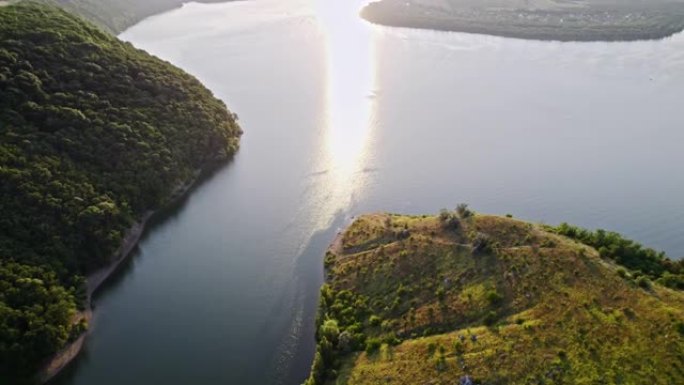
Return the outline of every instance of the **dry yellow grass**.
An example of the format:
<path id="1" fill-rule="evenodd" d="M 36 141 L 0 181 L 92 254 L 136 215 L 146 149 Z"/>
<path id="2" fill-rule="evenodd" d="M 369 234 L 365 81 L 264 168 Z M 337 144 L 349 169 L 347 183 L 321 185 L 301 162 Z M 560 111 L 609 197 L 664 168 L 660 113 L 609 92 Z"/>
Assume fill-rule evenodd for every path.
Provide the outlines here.
<path id="1" fill-rule="evenodd" d="M 467 375 L 482 384 L 684 384 L 684 294 L 655 284 L 649 289 L 640 288 L 628 277 L 620 277 L 613 263 L 602 259 L 594 249 L 548 231 L 541 226 L 509 218 L 480 215 L 460 220 L 458 228 L 447 228 L 436 216 L 409 216 L 374 214 L 358 218 L 342 236 L 342 248 L 333 250 L 328 258 L 328 284 L 332 293 L 348 292 L 361 309 L 344 310 L 352 300 L 342 303 L 335 300 L 323 307 L 322 317 L 333 319 L 340 314 L 357 314 L 339 322 L 342 330 L 355 324 L 354 331 L 360 328 L 366 339 L 384 342 L 378 351 L 338 354 L 328 368 L 327 384 L 454 384 Z M 473 252 L 473 244 L 482 238 L 488 239 L 486 252 Z"/>

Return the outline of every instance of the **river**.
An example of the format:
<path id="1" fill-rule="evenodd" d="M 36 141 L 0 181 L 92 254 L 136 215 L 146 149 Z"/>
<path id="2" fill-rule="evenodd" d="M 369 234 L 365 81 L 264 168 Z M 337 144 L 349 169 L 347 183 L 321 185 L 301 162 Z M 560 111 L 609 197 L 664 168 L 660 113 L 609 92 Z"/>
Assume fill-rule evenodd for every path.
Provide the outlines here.
<path id="1" fill-rule="evenodd" d="M 565 221 L 587 227 L 612 229 L 676 257 L 684 256 L 684 132 L 682 106 L 684 83 L 684 34 L 663 40 L 625 43 L 567 43 L 528 41 L 487 36 L 372 26 L 356 16 L 362 1 L 302 0 L 259 0 L 218 4 L 186 4 L 183 8 L 146 19 L 120 37 L 194 74 L 239 115 L 245 135 L 237 158 L 199 186 L 184 203 L 147 232 L 134 256 L 95 299 L 96 313 L 83 355 L 53 383 L 61 385 L 299 384 L 306 376 L 314 348 L 313 326 L 324 250 L 340 228 L 361 212 L 433 213 L 466 201 L 477 211 L 502 214 L 553 224 Z"/>

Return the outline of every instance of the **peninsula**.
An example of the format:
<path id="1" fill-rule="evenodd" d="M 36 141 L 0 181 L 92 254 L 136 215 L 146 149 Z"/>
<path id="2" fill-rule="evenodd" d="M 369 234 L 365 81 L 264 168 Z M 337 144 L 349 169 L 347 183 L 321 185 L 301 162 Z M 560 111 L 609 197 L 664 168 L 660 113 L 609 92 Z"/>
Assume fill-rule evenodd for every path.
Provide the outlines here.
<path id="1" fill-rule="evenodd" d="M 608 231 L 591 232 L 564 224 L 557 227 L 533 224 L 507 217 L 475 214 L 462 204 L 455 212 L 443 211 L 439 216 L 417 216 L 377 214 L 361 216 L 339 235 L 325 256 L 326 283 L 321 290 L 315 359 L 307 385 L 336 384 L 554 384 L 637 383 L 671 384 L 684 382 L 684 265 Z"/>

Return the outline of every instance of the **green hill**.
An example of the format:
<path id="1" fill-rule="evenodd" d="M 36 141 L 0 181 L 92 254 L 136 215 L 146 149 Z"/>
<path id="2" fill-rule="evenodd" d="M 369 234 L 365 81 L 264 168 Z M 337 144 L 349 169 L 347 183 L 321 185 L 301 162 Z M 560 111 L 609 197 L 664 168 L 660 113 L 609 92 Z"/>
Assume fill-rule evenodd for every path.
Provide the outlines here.
<path id="1" fill-rule="evenodd" d="M 318 348 L 308 384 L 633 384 L 672 384 L 684 382 L 684 292 L 661 285 L 681 287 L 684 266 L 613 233 L 602 232 L 602 252 L 559 233 L 570 233 L 577 238 L 594 234 L 565 225 L 553 228 L 504 217 L 475 215 L 462 206 L 459 214 L 444 211 L 440 216 L 367 215 L 359 218 L 333 243 L 325 258 L 327 284 L 322 287 L 317 336 Z M 622 255 L 631 254 L 646 266 L 663 266 L 648 272 L 631 271 L 615 263 Z M 637 259 L 629 259 L 634 267 Z"/>
<path id="2" fill-rule="evenodd" d="M 0 7 L 0 214 L 0 374 L 30 373 L 39 363 L 81 332 L 82 326 L 72 324 L 73 315 L 84 296 L 83 275 L 107 264 L 121 244 L 127 229 L 151 210 L 163 206 L 202 171 L 227 160 L 236 152 L 241 131 L 232 113 L 193 77 L 167 63 L 116 39 L 105 32 L 60 9 L 28 2 Z"/>

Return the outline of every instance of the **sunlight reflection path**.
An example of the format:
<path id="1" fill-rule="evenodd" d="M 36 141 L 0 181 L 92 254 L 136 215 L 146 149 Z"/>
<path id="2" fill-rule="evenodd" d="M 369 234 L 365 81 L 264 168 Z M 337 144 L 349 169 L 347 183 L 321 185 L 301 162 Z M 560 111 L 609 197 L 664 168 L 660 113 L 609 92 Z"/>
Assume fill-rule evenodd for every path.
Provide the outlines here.
<path id="1" fill-rule="evenodd" d="M 323 99 L 317 150 L 312 156 L 310 173 L 306 179 L 302 209 L 292 221 L 293 227 L 302 226 L 308 235 L 295 254 L 301 259 L 307 258 L 307 248 L 317 238 L 316 234 L 325 234 L 340 219 L 348 220 L 356 202 L 360 200 L 367 184 L 375 115 L 376 63 L 374 35 L 374 28 L 357 15 L 366 0 L 306 0 L 315 24 L 317 38 L 321 38 L 322 50 L 319 55 L 324 73 L 320 91 Z M 287 373 L 303 340 L 312 339 L 314 334 L 307 334 L 307 323 L 317 304 L 312 302 L 307 314 L 305 299 L 316 292 L 321 282 L 316 281 L 315 290 L 304 284 L 297 289 L 302 291 L 294 298 L 293 308 L 299 309 L 279 350 L 277 365 L 280 373 Z M 318 269 L 322 267 L 321 255 L 315 255 L 317 263 L 305 262 L 301 264 Z M 304 274 L 300 278 L 300 282 L 310 282 L 312 276 Z M 322 271 L 314 270 L 320 277 Z"/>
<path id="2" fill-rule="evenodd" d="M 371 137 L 374 102 L 372 98 L 375 79 L 375 60 L 373 40 L 373 28 L 359 18 L 358 13 L 366 1 L 315 0 L 314 11 L 325 39 L 326 71 L 325 98 L 326 98 L 323 162 L 326 166 L 328 179 L 325 187 L 327 200 L 326 207 L 326 215 L 328 222 L 335 213 L 348 209 L 352 205 L 363 188 L 365 182 L 364 167 L 367 162 L 369 144 Z"/>

